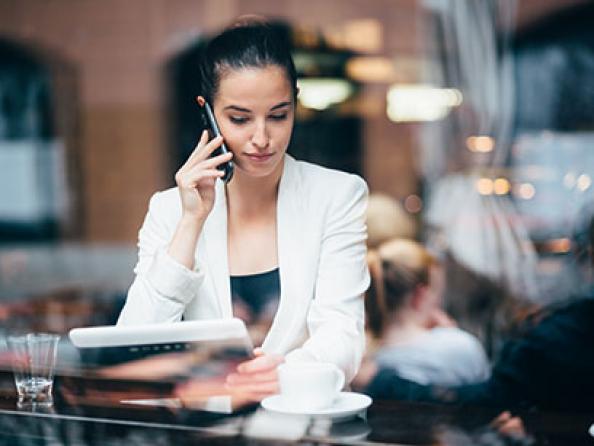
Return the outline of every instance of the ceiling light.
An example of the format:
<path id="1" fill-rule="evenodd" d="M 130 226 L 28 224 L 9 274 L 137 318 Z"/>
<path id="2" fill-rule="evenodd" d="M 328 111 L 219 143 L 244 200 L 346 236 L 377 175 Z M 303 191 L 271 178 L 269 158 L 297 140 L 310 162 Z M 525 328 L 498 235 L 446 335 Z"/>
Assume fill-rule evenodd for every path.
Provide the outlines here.
<path id="1" fill-rule="evenodd" d="M 352 84 L 346 80 L 335 78 L 306 78 L 298 80 L 299 93 L 298 98 L 299 102 L 305 107 L 317 110 L 323 110 L 333 105 L 344 101 L 353 94 L 354 88 Z"/>
<path id="2" fill-rule="evenodd" d="M 394 63 L 389 58 L 381 57 L 365 57 L 361 56 L 349 59 L 346 65 L 346 74 L 352 79 L 361 82 L 393 82 L 395 77 Z"/>
<path id="3" fill-rule="evenodd" d="M 397 122 L 418 121 L 435 121 L 444 118 L 450 111 L 452 107 L 458 106 L 463 102 L 462 94 L 458 89 L 442 88 L 438 88 L 426 85 L 414 84 L 396 84 L 391 86 L 387 94 L 387 114 L 390 120 Z"/>
<path id="4" fill-rule="evenodd" d="M 495 194 L 500 195 L 505 195 L 509 192 L 511 187 L 509 181 L 505 178 L 501 178 L 494 179 L 493 187 L 494 185 L 494 190 Z"/>
<path id="5" fill-rule="evenodd" d="M 482 195 L 491 195 L 493 192 L 494 188 L 494 184 L 492 180 L 488 178 L 481 178 L 477 180 L 476 185 L 477 191 Z"/>
<path id="6" fill-rule="evenodd" d="M 492 151 L 494 147 L 494 139 L 489 136 L 471 136 L 466 139 L 466 145 L 468 149 L 472 152 L 483 153 L 487 153 Z"/>

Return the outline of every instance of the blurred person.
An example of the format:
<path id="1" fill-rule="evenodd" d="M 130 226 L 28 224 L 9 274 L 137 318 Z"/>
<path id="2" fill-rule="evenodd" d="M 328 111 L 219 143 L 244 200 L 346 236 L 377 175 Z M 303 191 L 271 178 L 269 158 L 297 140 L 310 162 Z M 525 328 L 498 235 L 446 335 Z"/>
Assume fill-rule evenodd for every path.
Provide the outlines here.
<path id="1" fill-rule="evenodd" d="M 369 197 L 367 211 L 367 223 L 368 237 L 367 244 L 369 248 L 377 248 L 381 243 L 394 238 L 399 238 L 414 239 L 416 232 L 416 225 L 414 220 L 403 208 L 397 200 L 387 194 L 379 193 L 372 193 Z"/>
<path id="2" fill-rule="evenodd" d="M 518 407 L 577 412 L 594 412 L 594 290 L 591 283 L 589 289 L 580 295 L 566 301 L 545 307 L 528 317 L 520 335 L 506 342 L 498 359 L 495 363 L 489 380 L 475 385 L 455 386 L 420 385 L 400 375 L 394 369 L 382 367 L 377 371 L 367 387 L 366 391 L 375 398 L 424 401 L 457 404 L 483 405 L 509 409 Z M 588 264 L 584 281 L 588 279 L 591 273 L 594 248 L 594 216 L 590 214 L 589 219 L 574 235 L 573 251 Z"/>
<path id="3" fill-rule="evenodd" d="M 278 391 L 276 366 L 284 361 L 323 361 L 333 363 L 343 370 L 348 382 L 358 369 L 364 348 L 364 305 L 362 297 L 370 282 L 366 262 L 366 236 L 365 217 L 367 186 L 360 177 L 298 161 L 286 153 L 291 137 L 295 116 L 297 81 L 288 38 L 270 24 L 253 19 L 235 24 L 211 40 L 206 48 L 200 68 L 202 85 L 198 102 L 211 104 L 222 136 L 209 140 L 205 130 L 194 151 L 175 175 L 177 187 L 155 194 L 150 201 L 148 213 L 139 234 L 139 260 L 135 268 L 136 276 L 117 324 L 123 325 L 243 316 L 249 325 L 260 314 L 274 311 L 274 319 L 254 359 L 239 365 L 237 373 L 228 376 L 228 385 L 262 398 Z M 235 172 L 230 182 L 216 181 L 225 174 L 218 167 L 233 159 Z M 231 153 L 211 156 L 224 141 Z"/>
<path id="4" fill-rule="evenodd" d="M 365 383 L 365 370 L 377 367 L 396 371 L 399 375 L 417 383 L 451 385 L 474 383 L 486 380 L 489 375 L 489 363 L 481 344 L 475 337 L 457 327 L 455 323 L 442 309 L 442 296 L 445 278 L 443 269 L 437 260 L 420 244 L 412 240 L 394 239 L 380 245 L 376 251 L 369 251 L 368 260 L 371 276 L 371 285 L 366 295 L 366 310 L 368 329 L 378 342 L 378 350 L 370 357 L 371 365 L 366 363 L 355 384 L 361 385 Z"/>

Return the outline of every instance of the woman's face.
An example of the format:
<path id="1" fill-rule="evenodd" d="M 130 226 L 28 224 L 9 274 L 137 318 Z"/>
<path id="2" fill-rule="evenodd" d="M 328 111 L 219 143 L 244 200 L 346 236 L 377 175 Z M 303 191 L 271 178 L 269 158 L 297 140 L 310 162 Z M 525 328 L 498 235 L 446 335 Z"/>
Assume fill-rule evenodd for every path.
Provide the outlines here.
<path id="1" fill-rule="evenodd" d="M 246 68 L 229 70 L 220 78 L 219 88 L 214 101 L 214 113 L 227 146 L 234 154 L 233 162 L 242 172 L 255 177 L 264 177 L 282 170 L 284 156 L 290 140 L 294 121 L 294 109 L 292 89 L 283 69 L 275 65 L 270 65 L 263 68 Z"/>

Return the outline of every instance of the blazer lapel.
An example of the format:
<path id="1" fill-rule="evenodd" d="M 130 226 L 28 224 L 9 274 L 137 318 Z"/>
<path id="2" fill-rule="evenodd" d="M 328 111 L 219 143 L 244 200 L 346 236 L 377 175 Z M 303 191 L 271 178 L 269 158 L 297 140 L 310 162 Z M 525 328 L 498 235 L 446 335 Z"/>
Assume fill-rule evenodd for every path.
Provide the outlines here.
<path id="1" fill-rule="evenodd" d="M 204 225 L 204 236 L 206 251 L 206 263 L 205 268 L 210 274 L 211 283 L 213 284 L 221 315 L 223 318 L 232 317 L 232 311 L 230 285 L 228 262 L 227 237 L 227 213 L 225 184 L 221 181 L 217 181 L 215 188 L 216 192 L 215 202 L 212 210 Z"/>
<path id="2" fill-rule="evenodd" d="M 304 252 L 302 219 L 304 215 L 305 206 L 298 192 L 300 179 L 295 164 L 295 160 L 285 154 L 285 164 L 279 187 L 277 209 L 277 245 L 280 274 L 281 292 L 279 306 L 271 328 L 263 344 L 263 348 L 270 353 L 286 351 L 295 340 L 296 331 L 301 330 L 304 318 L 299 317 L 299 311 L 307 311 L 307 302 L 311 297 L 311 293 L 307 291 L 308 274 L 305 269 L 306 263 L 302 257 Z M 304 303 L 299 302 L 304 298 Z"/>

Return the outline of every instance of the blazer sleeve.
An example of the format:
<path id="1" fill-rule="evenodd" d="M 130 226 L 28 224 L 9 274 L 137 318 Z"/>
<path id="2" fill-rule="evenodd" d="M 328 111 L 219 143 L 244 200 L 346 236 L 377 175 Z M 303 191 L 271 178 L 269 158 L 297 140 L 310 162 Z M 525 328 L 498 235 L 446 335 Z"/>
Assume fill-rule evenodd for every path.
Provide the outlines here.
<path id="1" fill-rule="evenodd" d="M 368 191 L 365 182 L 355 175 L 349 177 L 348 185 L 341 184 L 339 196 L 334 196 L 328 206 L 324 225 L 318 271 L 315 288 L 315 294 L 307 316 L 307 325 L 310 336 L 300 348 L 287 354 L 287 361 L 300 360 L 310 360 L 330 362 L 334 363 L 342 369 L 348 382 L 353 378 L 359 368 L 365 345 L 364 324 L 364 308 L 363 295 L 369 285 L 369 276 L 366 260 L 366 242 L 367 234 L 365 221 Z"/>
<path id="2" fill-rule="evenodd" d="M 150 201 L 149 209 L 139 233 L 138 245 L 139 249 L 138 260 L 134 270 L 135 278 L 128 292 L 127 299 L 118 319 L 117 325 L 129 325 L 159 322 L 172 322 L 180 320 L 187 304 L 196 297 L 196 293 L 204 279 L 204 274 L 200 270 L 192 271 L 171 258 L 166 251 L 168 245 L 173 234 L 172 229 L 168 227 L 166 217 L 172 214 L 171 202 L 172 195 L 168 192 L 154 194 Z"/>

